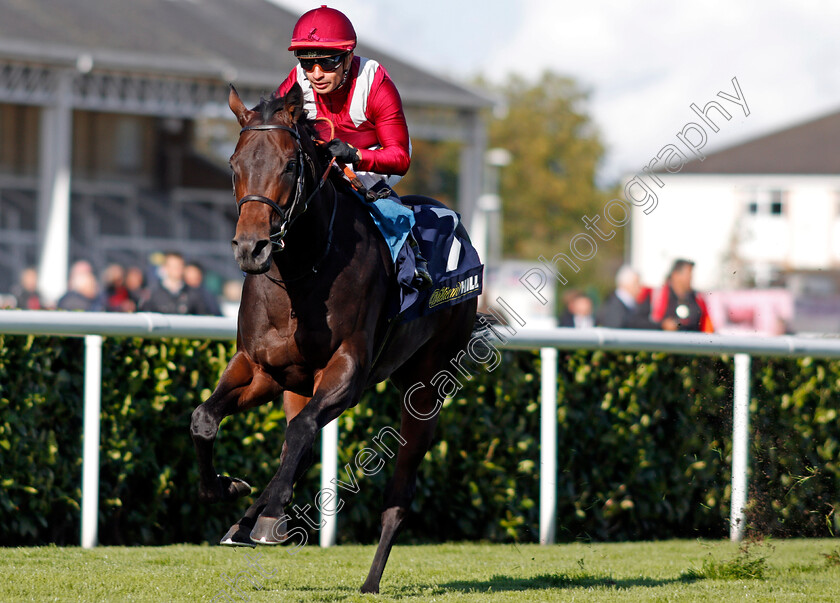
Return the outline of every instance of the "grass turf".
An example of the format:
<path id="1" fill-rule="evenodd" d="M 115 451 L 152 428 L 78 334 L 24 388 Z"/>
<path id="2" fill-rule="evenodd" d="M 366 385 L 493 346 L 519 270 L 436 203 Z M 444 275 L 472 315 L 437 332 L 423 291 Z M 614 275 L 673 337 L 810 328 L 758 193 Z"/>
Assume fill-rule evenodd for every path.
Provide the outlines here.
<path id="1" fill-rule="evenodd" d="M 840 601 L 840 547 L 837 540 L 778 540 L 751 545 L 746 550 L 726 541 L 674 541 L 606 544 L 522 545 L 461 544 L 398 546 L 393 550 L 378 596 L 358 594 L 374 552 L 373 546 L 339 546 L 327 550 L 308 545 L 294 554 L 287 548 L 234 549 L 214 546 L 102 547 L 92 550 L 52 547 L 0 549 L 0 601 L 302 601 L 494 602 L 499 601 L 716 601 Z"/>

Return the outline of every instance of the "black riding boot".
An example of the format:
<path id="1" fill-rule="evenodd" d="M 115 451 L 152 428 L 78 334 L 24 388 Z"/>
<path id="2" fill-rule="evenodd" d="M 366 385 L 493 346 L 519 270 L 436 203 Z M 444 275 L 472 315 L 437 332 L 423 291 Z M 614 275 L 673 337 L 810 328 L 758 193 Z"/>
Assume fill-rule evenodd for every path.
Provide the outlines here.
<path id="1" fill-rule="evenodd" d="M 411 284 L 419 291 L 429 288 L 432 284 L 432 279 L 428 269 L 428 264 L 426 259 L 422 256 L 417 242 L 412 231 L 408 231 L 407 241 L 415 257 L 415 273 Z M 400 198 L 392 188 L 380 180 L 374 184 L 365 195 L 369 202 L 378 199 L 390 198 L 393 201 L 402 205 L 410 210 L 412 206 L 403 204 Z"/>
<path id="2" fill-rule="evenodd" d="M 427 261 L 422 255 L 420 251 L 419 246 L 414 236 L 413 232 L 410 231 L 407 238 L 409 246 L 414 254 L 415 262 L 415 273 L 412 283 L 417 289 L 421 291 L 426 289 L 432 285 L 432 279 L 428 269 Z"/>

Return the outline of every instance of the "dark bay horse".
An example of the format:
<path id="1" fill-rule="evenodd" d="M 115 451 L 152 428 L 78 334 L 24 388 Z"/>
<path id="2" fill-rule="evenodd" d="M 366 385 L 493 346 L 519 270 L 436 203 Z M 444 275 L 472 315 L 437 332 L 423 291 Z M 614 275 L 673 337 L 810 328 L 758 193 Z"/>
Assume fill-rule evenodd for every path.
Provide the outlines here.
<path id="1" fill-rule="evenodd" d="M 302 90 L 295 85 L 285 97 L 264 101 L 249 111 L 232 87 L 228 102 L 242 129 L 231 163 L 240 214 L 232 244 L 235 259 L 246 275 L 238 319 L 237 348 L 212 395 L 194 411 L 190 426 L 200 468 L 199 497 L 204 501 L 232 500 L 250 493 L 250 486 L 239 479 L 218 475 L 213 463 L 213 447 L 220 423 L 225 417 L 266 403 L 282 396 L 287 425 L 279 469 L 250 508 L 222 539 L 223 545 L 277 544 L 287 539 L 285 507 L 291 502 L 294 484 L 314 459 L 312 448 L 318 430 L 358 402 L 364 389 L 388 378 L 404 393 L 418 383 L 426 384 L 468 345 L 476 318 L 475 298 L 397 326 L 388 334 L 388 302 L 396 287 L 391 258 L 365 207 L 340 178 L 321 178 L 328 168 L 327 158 L 314 142 L 314 127 L 304 116 Z M 411 413 L 402 408 L 400 428 L 401 439 L 392 477 L 385 488 L 379 545 L 362 592 L 378 592 L 380 579 L 399 528 L 407 514 L 416 489 L 417 468 L 432 442 L 439 404 L 434 386 L 412 390 Z"/>

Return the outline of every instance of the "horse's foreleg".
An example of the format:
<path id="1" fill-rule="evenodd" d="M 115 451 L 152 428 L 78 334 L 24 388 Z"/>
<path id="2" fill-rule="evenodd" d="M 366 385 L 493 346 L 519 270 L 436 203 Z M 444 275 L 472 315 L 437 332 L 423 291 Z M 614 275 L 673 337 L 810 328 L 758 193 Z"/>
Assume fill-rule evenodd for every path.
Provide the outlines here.
<path id="1" fill-rule="evenodd" d="M 381 578 L 391 550 L 404 520 L 408 513 L 416 491 L 417 470 L 432 442 L 437 419 L 436 390 L 428 387 L 417 391 L 411 395 L 411 406 L 414 414 L 403 408 L 400 432 L 402 439 L 399 443 L 394 473 L 385 490 L 384 507 L 381 517 L 381 533 L 379 543 L 368 576 L 361 589 L 361 593 L 378 593 Z"/>
<path id="2" fill-rule="evenodd" d="M 223 500 L 231 500 L 250 493 L 250 486 L 240 479 L 217 475 L 213 461 L 213 449 L 220 423 L 226 417 L 237 412 L 265 402 L 281 392 L 275 382 L 262 373 L 255 372 L 251 363 L 244 354 L 237 353 L 230 361 L 212 395 L 192 413 L 190 429 L 198 460 L 200 480 L 199 489 L 199 498 L 204 502 L 215 502 Z"/>
<path id="3" fill-rule="evenodd" d="M 284 395 L 283 403 L 287 424 L 298 415 L 309 402 L 312 398 L 286 391 Z M 310 447 L 303 458 L 297 469 L 294 479 L 295 484 L 309 468 L 314 461 L 315 457 L 312 447 Z M 281 454 L 280 463 L 282 466 L 287 455 L 288 445 L 286 441 L 284 441 Z"/>
<path id="4" fill-rule="evenodd" d="M 363 381 L 358 367 L 357 354 L 345 348 L 338 351 L 318 376 L 315 394 L 311 399 L 288 424 L 282 460 L 277 472 L 249 513 L 256 512 L 259 516 L 250 535 L 255 542 L 263 544 L 276 544 L 283 541 L 285 534 L 284 509 L 291 500 L 294 482 L 305 468 L 307 455 L 312 456 L 312 446 L 318 431 L 329 422 L 337 417 L 357 399 L 361 392 Z"/>
<path id="5" fill-rule="evenodd" d="M 222 544 L 253 544 L 250 534 L 268 499 L 267 488 L 249 508 L 238 522 L 234 524 L 222 540 Z M 287 423 L 293 419 L 308 403 L 312 398 L 286 391 L 283 394 L 283 405 Z M 294 479 L 295 483 L 311 465 L 315 458 L 311 446 L 309 452 L 300 465 Z M 272 528 L 278 538 L 284 539 L 286 530 L 284 519 L 279 519 Z M 280 463 L 282 465 L 287 455 L 288 445 L 283 442 Z M 279 512 L 278 517 L 283 518 L 286 514 Z"/>

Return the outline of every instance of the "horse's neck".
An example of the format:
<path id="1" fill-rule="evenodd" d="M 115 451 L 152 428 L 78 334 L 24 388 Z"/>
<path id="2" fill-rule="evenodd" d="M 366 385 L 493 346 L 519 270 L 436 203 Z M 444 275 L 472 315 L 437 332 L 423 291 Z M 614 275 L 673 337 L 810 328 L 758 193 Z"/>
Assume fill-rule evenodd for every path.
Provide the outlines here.
<path id="1" fill-rule="evenodd" d="M 284 248 L 280 251 L 275 252 L 274 261 L 281 273 L 290 276 L 318 262 L 330 242 L 330 219 L 334 201 L 331 191 L 322 192 L 322 198 L 315 198 L 307 208 L 290 226 L 284 241 Z"/>
<path id="2" fill-rule="evenodd" d="M 275 256 L 280 273 L 291 277 L 312 266 L 323 258 L 325 250 L 329 250 L 321 268 L 326 268 L 326 263 L 344 262 L 351 263 L 362 249 L 378 248 L 375 261 L 384 263 L 384 269 L 389 278 L 393 275 L 393 267 L 388 246 L 378 231 L 368 208 L 356 195 L 345 180 L 325 185 L 321 198 L 314 200 L 307 211 L 290 227 L 286 249 Z M 375 260 L 369 256 L 366 261 Z M 332 233 L 329 225 L 332 220 Z"/>

